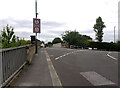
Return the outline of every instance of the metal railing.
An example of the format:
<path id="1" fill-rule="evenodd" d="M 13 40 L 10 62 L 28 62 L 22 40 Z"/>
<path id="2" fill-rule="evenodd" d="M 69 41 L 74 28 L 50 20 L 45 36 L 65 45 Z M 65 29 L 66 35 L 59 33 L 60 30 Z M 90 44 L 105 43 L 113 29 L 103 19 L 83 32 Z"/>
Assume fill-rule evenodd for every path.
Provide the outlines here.
<path id="1" fill-rule="evenodd" d="M 0 50 L 0 84 L 1 88 L 4 84 L 5 85 L 6 82 L 13 77 L 16 72 L 17 74 L 17 72 L 26 62 L 26 56 L 27 58 L 26 54 L 27 56 L 26 52 L 27 54 L 26 50 L 26 46 L 21 46 L 23 47 L 12 48 Z"/>

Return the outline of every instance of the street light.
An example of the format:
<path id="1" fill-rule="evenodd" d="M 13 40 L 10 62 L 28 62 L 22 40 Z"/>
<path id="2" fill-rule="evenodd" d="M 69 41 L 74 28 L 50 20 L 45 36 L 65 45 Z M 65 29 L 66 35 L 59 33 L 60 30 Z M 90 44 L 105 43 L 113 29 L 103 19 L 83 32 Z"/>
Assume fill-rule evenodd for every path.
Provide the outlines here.
<path id="1" fill-rule="evenodd" d="M 38 16 L 37 9 L 37 0 L 35 2 L 35 8 L 36 20 L 37 18 L 37 14 Z M 36 49 L 35 53 L 37 54 L 38 50 L 37 43 L 37 32 L 36 34 L 36 41 L 35 39 L 36 45 Z"/>
<path id="2" fill-rule="evenodd" d="M 115 30 L 116 26 L 114 26 L 114 44 L 115 42 Z"/>

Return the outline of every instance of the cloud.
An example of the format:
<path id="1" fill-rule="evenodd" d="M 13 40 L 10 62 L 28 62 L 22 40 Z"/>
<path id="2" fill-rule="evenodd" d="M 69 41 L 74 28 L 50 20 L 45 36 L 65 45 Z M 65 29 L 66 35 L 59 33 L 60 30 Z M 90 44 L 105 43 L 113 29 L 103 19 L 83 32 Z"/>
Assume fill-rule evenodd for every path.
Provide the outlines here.
<path id="1" fill-rule="evenodd" d="M 43 28 L 47 29 L 48 28 L 57 28 L 65 25 L 65 23 L 61 23 L 53 21 L 43 21 L 42 24 Z"/>
<path id="2" fill-rule="evenodd" d="M 57 36 L 54 34 L 49 33 L 45 33 L 43 34 L 39 34 L 37 35 L 37 39 L 38 39 L 45 42 L 45 43 L 50 42 Z M 21 39 L 25 38 L 23 39 L 27 40 L 31 40 L 31 37 L 29 36 L 34 35 L 36 35 L 31 32 L 15 32 L 15 35 Z"/>
<path id="3" fill-rule="evenodd" d="M 58 29 L 54 30 L 48 30 L 48 33 L 52 33 L 58 35 L 64 34 L 62 33 L 66 31 L 60 30 L 56 30 Z"/>
<path id="4" fill-rule="evenodd" d="M 80 34 L 85 33 L 94 33 L 94 31 L 90 29 L 91 30 L 79 31 Z"/>
<path id="5" fill-rule="evenodd" d="M 13 26 L 12 27 L 17 29 L 18 28 L 32 28 L 32 21 L 28 20 L 19 20 L 11 18 L 5 18 L 7 19 L 2 19 L 1 18 L 0 23 L 2 26 L 1 25 L 2 29 L 4 27 L 8 24 L 9 26 Z M 1 28 L 0 27 L 0 29 L 1 29 Z"/>
<path id="6" fill-rule="evenodd" d="M 39 2 L 38 0 L 38 13 L 40 13 L 37 17 L 42 19 L 41 22 L 42 23 L 41 28 L 41 35 L 45 37 L 48 36 L 48 40 L 49 38 L 53 38 L 53 36 L 59 36 L 62 32 L 63 31 L 67 30 L 67 28 L 72 30 L 77 29 L 80 33 L 81 34 L 86 34 L 92 36 L 95 34 L 93 30 L 93 25 L 94 25 L 96 21 L 95 21 L 98 16 L 101 16 L 106 26 L 106 30 L 114 30 L 113 29 L 113 28 L 115 25 L 117 29 L 117 22 L 118 16 L 117 16 L 120 11 L 118 12 L 118 2 L 119 0 L 77 0 L 42 0 Z M 15 31 L 24 32 L 24 31 L 31 32 L 32 34 L 33 26 L 32 28 L 33 22 L 32 23 L 33 19 L 31 18 L 35 16 L 34 11 L 34 0 L 5 0 L 1 0 L 0 5 L 1 8 L 0 9 L 1 12 L 0 17 L 0 30 L 8 24 L 13 27 L 14 27 Z M 105 37 L 105 40 L 109 40 L 108 37 Z M 22 33 L 25 34 L 21 36 L 27 35 L 25 36 L 28 36 L 26 32 L 26 34 Z M 107 36 L 108 32 L 106 31 L 105 33 Z M 114 31 L 111 31 L 111 35 L 113 32 Z M 4 6 L 5 4 L 7 7 Z M 7 1 L 8 3 L 5 2 Z M 120 1 L 119 4 L 120 6 Z M 27 3 L 27 7 L 26 5 Z"/>
<path id="7" fill-rule="evenodd" d="M 60 31 L 56 30 L 58 31 L 51 30 L 50 32 L 50 30 L 45 33 L 41 33 L 37 35 L 37 38 L 39 38 L 37 39 L 47 42 L 45 43 L 50 42 L 56 37 L 60 37 L 61 39 L 61 34 L 65 31 Z M 107 42 L 115 41 L 114 40 L 114 35 L 112 31 L 111 30 L 109 31 L 104 31 L 103 40 Z M 25 38 L 23 39 L 28 40 L 30 40 L 30 36 L 32 35 L 36 35 L 31 32 L 15 32 L 15 35 L 19 37 L 21 39 Z M 95 32 L 91 30 L 92 31 L 88 30 L 84 30 L 86 31 L 82 31 L 80 32 L 79 30 L 79 33 L 85 35 L 83 34 L 90 36 L 94 39 L 95 39 Z M 116 31 L 116 42 L 118 39 L 118 35 Z"/>
<path id="8" fill-rule="evenodd" d="M 33 30 L 32 26 L 33 24 L 31 20 L 26 20 L 24 19 L 20 20 L 12 18 L 8 18 L 4 19 L 1 19 L 0 22 L 1 26 L 0 24 L 0 30 L 2 30 L 4 26 L 5 28 L 8 23 L 10 27 L 11 26 L 15 29 L 14 31 L 16 36 L 20 38 L 21 39 L 23 38 L 27 40 L 30 40 L 30 35 L 33 35 L 32 28 Z M 64 24 L 66 23 L 62 23 L 53 21 L 42 21 L 42 26 L 41 24 L 42 28 L 42 31 L 41 29 L 42 33 L 38 34 L 38 38 L 45 41 L 52 41 L 52 39 L 56 37 L 57 35 L 57 37 L 62 36 L 60 35 L 64 32 L 63 31 L 59 31 L 59 27 L 66 25 Z M 57 27 L 58 29 L 56 32 Z"/>
<path id="9" fill-rule="evenodd" d="M 1 26 L 2 25 L 0 29 L 1 29 L 7 25 L 8 24 L 11 26 L 15 28 L 25 28 L 32 29 L 33 25 L 33 21 L 32 23 L 33 20 L 24 20 L 26 19 L 19 20 L 11 18 L 7 18 L 5 19 L 1 19 L 0 22 Z M 63 23 L 52 21 L 42 21 L 42 26 L 41 24 L 43 30 L 44 29 L 48 29 L 57 28 L 62 26 L 66 24 L 64 23 Z"/>
<path id="10" fill-rule="evenodd" d="M 30 40 L 30 36 L 32 35 L 32 32 L 15 32 L 15 35 L 21 39 L 25 38 L 23 39 L 27 40 Z"/>

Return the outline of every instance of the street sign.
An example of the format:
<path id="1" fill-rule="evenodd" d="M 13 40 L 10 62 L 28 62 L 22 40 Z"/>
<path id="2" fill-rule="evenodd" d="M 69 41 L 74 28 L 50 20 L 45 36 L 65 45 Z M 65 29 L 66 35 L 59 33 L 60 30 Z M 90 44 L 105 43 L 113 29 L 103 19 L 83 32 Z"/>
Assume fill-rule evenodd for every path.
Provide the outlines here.
<path id="1" fill-rule="evenodd" d="M 40 33 L 40 19 L 33 18 L 33 33 Z"/>
<path id="2" fill-rule="evenodd" d="M 34 27 L 34 32 L 36 33 L 40 33 L 40 28 L 37 26 Z"/>

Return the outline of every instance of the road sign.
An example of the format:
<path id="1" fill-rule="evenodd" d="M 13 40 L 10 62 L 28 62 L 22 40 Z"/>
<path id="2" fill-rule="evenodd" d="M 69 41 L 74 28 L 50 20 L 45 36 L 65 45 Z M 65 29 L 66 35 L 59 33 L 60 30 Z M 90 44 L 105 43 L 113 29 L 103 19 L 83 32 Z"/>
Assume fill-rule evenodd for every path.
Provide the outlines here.
<path id="1" fill-rule="evenodd" d="M 40 25 L 40 19 L 34 19 L 34 24 L 36 25 Z"/>
<path id="2" fill-rule="evenodd" d="M 36 26 L 34 28 L 34 32 L 36 33 L 40 33 L 40 27 Z"/>
<path id="3" fill-rule="evenodd" d="M 33 18 L 33 33 L 40 33 L 40 19 Z"/>

